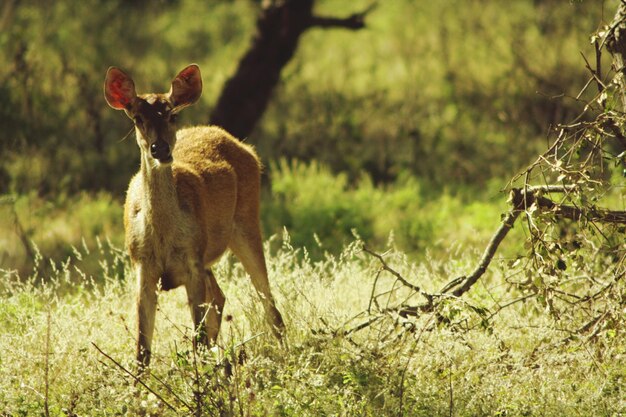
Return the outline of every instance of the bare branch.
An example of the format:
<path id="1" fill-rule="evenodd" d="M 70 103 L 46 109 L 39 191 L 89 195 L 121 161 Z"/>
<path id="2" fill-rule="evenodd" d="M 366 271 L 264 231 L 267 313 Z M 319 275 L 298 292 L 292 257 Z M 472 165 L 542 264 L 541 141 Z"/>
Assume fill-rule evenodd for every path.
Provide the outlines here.
<path id="1" fill-rule="evenodd" d="M 467 277 L 463 280 L 461 286 L 456 289 L 451 293 L 455 296 L 459 297 L 470 289 L 486 271 L 499 246 L 513 226 L 515 221 L 519 215 L 520 211 L 515 210 L 506 214 L 500 226 L 496 232 L 492 237 L 484 252 L 477 268 Z M 451 287 L 446 290 L 450 291 Z"/>
<path id="2" fill-rule="evenodd" d="M 361 330 L 368 327 L 384 316 L 381 315 L 377 315 L 379 316 L 373 316 L 366 321 L 341 333 L 342 335 L 346 336 Z"/>
<path id="3" fill-rule="evenodd" d="M 133 378 L 135 382 L 140 384 L 153 394 L 160 400 L 169 408 L 176 413 L 177 409 L 170 404 L 161 396 L 147 385 L 147 384 L 142 381 L 140 377 L 134 374 L 113 358 L 102 350 L 94 343 L 92 341 L 92 344 L 96 350 L 104 356 L 114 364 L 121 370 L 126 374 Z"/>
<path id="4" fill-rule="evenodd" d="M 626 224 L 626 211 L 613 211 L 601 209 L 586 210 L 572 206 L 558 204 L 546 197 L 538 195 L 537 191 L 550 192 L 568 192 L 574 187 L 547 185 L 545 186 L 529 187 L 525 190 L 514 187 L 511 191 L 511 201 L 513 208 L 504 218 L 500 227 L 492 237 L 476 269 L 467 277 L 459 277 L 445 287 L 443 292 L 448 292 L 462 282 L 461 286 L 457 288 L 451 293 L 458 298 L 470 289 L 486 271 L 499 246 L 512 227 L 519 214 L 534 204 L 541 210 L 550 211 L 558 216 L 578 221 L 582 219 L 604 223 Z"/>
<path id="5" fill-rule="evenodd" d="M 573 206 L 559 204 L 546 197 L 538 195 L 534 190 L 530 189 L 524 190 L 517 188 L 512 188 L 511 193 L 512 203 L 515 211 L 522 211 L 534 204 L 541 210 L 545 211 L 549 211 L 558 216 L 577 221 L 585 220 L 603 223 L 626 224 L 626 211 L 614 211 L 610 210 L 593 208 L 589 209 L 584 209 Z"/>
<path id="6" fill-rule="evenodd" d="M 541 185 L 529 186 L 525 189 L 532 192 L 538 192 L 538 191 L 546 193 L 565 193 L 570 192 L 576 190 L 577 186 L 572 184 L 568 185 L 551 185 L 547 184 L 545 185 Z"/>
<path id="7" fill-rule="evenodd" d="M 568 343 L 576 339 L 580 335 L 586 333 L 593 328 L 600 322 L 609 316 L 609 312 L 603 312 L 595 317 L 585 324 L 576 330 L 569 336 L 561 341 L 561 343 Z M 597 330 L 596 330 L 588 337 L 591 337 L 596 334 Z"/>
<path id="8" fill-rule="evenodd" d="M 607 122 L 607 126 L 615 136 L 615 137 L 620 143 L 622 147 L 626 149 L 626 138 L 622 133 L 619 126 L 618 126 L 613 118 L 610 118 Z"/>
<path id="9" fill-rule="evenodd" d="M 432 303 L 433 296 L 422 289 L 420 287 L 409 282 L 400 274 L 396 271 L 389 267 L 382 256 L 370 250 L 366 247 L 363 247 L 363 251 L 373 256 L 379 260 L 384 270 L 390 273 L 399 281 L 404 285 L 409 288 L 423 296 L 427 299 L 429 303 Z"/>
<path id="10" fill-rule="evenodd" d="M 374 2 L 361 12 L 353 14 L 345 18 L 341 18 L 325 16 L 312 16 L 310 23 L 310 27 L 331 28 L 344 28 L 354 30 L 365 28 L 365 19 L 369 13 L 377 7 L 377 2 Z"/>

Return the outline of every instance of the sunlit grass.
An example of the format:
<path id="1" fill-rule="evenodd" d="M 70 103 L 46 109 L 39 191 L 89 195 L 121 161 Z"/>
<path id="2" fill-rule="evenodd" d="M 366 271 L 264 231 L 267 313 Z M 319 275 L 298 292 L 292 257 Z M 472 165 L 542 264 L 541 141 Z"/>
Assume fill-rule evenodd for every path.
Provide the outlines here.
<path id="1" fill-rule="evenodd" d="M 151 377 L 143 378 L 153 393 L 137 385 L 121 368 L 134 372 L 134 284 L 124 256 L 116 251 L 102 257 L 118 264 L 106 266 L 93 280 L 80 272 L 73 257 L 47 276 L 17 277 L 6 272 L 0 280 L 0 413 L 10 416 L 43 414 L 46 407 L 51 415 L 184 415 L 200 405 L 205 414 L 315 416 L 324 414 L 343 415 L 542 415 L 617 415 L 626 411 L 625 344 L 623 332 L 601 331 L 592 339 L 582 338 L 564 342 L 568 335 L 533 302 L 513 305 L 497 314 L 487 327 L 478 325 L 474 311 L 459 304 L 443 312 L 456 321 L 456 326 L 437 325 L 432 314 L 406 319 L 392 315 L 345 337 L 340 333 L 366 321 L 374 283 L 380 264 L 362 251 L 358 241 L 347 246 L 340 254 L 313 261 L 286 243 L 268 260 L 273 290 L 288 325 L 287 347 L 280 347 L 265 324 L 260 303 L 242 267 L 230 257 L 223 258 L 214 269 L 227 297 L 226 316 L 216 350 L 194 355 L 191 346 L 190 316 L 182 290 L 160 294 Z M 458 256 L 455 265 L 427 259 L 415 265 L 402 254 L 391 250 L 384 256 L 391 267 L 428 291 L 440 288 L 451 277 L 466 273 L 475 264 L 476 252 Z M 515 297 L 502 283 L 502 273 L 497 267 L 470 293 L 467 303 L 492 309 L 494 300 L 503 301 Z M 378 303 L 394 305 L 402 293 L 384 293 L 398 284 L 392 276 L 383 274 L 376 283 Z M 404 301 L 416 303 L 415 296 Z"/>

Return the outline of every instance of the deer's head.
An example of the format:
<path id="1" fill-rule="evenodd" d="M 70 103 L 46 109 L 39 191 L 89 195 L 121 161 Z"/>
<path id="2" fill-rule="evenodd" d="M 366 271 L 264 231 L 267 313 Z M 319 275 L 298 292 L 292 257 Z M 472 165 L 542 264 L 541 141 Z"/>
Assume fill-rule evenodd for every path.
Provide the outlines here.
<path id="1" fill-rule="evenodd" d="M 169 164 L 173 161 L 172 152 L 176 142 L 176 116 L 179 111 L 197 101 L 202 93 L 202 81 L 199 66 L 192 64 L 183 69 L 172 81 L 170 91 L 164 94 L 136 94 L 135 85 L 131 77 L 117 67 L 110 67 L 107 72 L 104 87 L 104 92 L 107 103 L 114 109 L 123 110 L 134 123 L 137 135 L 137 142 L 143 154 L 151 157 L 160 164 Z"/>

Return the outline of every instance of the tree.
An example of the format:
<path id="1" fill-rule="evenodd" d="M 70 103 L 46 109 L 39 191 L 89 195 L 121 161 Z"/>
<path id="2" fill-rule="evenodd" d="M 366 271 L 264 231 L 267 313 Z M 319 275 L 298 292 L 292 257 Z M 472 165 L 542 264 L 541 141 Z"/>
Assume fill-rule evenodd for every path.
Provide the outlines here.
<path id="1" fill-rule="evenodd" d="M 366 15 L 374 8 L 374 4 L 363 11 L 344 18 L 340 18 L 315 15 L 313 11 L 315 0 L 271 0 L 263 7 L 256 24 L 256 31 L 249 49 L 242 57 L 234 74 L 225 84 L 210 117 L 210 122 L 223 127 L 239 139 L 247 137 L 263 114 L 271 97 L 272 92 L 280 80 L 281 71 L 293 56 L 297 48 L 301 35 L 310 28 L 342 28 L 356 30 L 364 28 Z"/>

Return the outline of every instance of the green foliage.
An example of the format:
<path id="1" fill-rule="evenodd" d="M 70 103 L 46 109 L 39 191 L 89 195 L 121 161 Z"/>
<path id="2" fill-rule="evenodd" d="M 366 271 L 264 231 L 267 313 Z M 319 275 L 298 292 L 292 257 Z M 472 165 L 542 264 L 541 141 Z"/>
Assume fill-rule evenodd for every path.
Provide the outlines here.
<path id="1" fill-rule="evenodd" d="M 438 184 L 483 184 L 495 177 L 508 177 L 531 158 L 542 144 L 548 125 L 566 121 L 582 110 L 582 105 L 573 100 L 553 98 L 562 94 L 575 96 L 587 77 L 579 52 L 591 56 L 593 52 L 587 36 L 602 20 L 602 10 L 593 2 L 574 3 L 565 1 L 468 2 L 464 1 L 424 2 L 399 1 L 379 6 L 368 18 L 368 28 L 359 32 L 313 30 L 304 35 L 297 55 L 286 70 L 285 81 L 272 102 L 258 132 L 252 137 L 264 155 L 279 155 L 303 160 L 316 159 L 328 164 L 332 170 L 358 175 L 364 169 L 378 182 L 393 179 L 407 171 Z M 335 1 L 320 2 L 319 13 L 341 13 Z M 345 5 L 340 9 L 345 13 L 358 7 L 352 1 L 349 8 Z"/>
<path id="2" fill-rule="evenodd" d="M 390 181 L 407 171 L 437 183 L 485 184 L 494 177 L 509 176 L 530 159 L 544 139 L 546 126 L 564 121 L 583 107 L 575 101 L 547 98 L 561 94 L 574 95 L 587 76 L 578 52 L 592 53 L 586 36 L 601 23 L 603 9 L 593 2 L 555 2 L 518 1 L 514 3 L 449 1 L 421 3 L 407 0 L 382 5 L 367 17 L 367 29 L 361 31 L 313 30 L 306 32 L 260 125 L 249 140 L 257 145 L 265 162 L 282 158 L 320 161 L 336 172 L 347 172 L 351 180 L 365 170 L 377 183 Z M 0 168 L 0 190 L 21 194 L 35 190 L 42 195 L 105 189 L 120 196 L 137 163 L 137 151 L 132 140 L 120 144 L 131 126 L 123 115 L 107 107 L 102 96 L 103 75 L 110 64 L 123 67 L 134 76 L 139 92 L 168 90 L 168 81 L 184 65 L 197 61 L 204 70 L 204 94 L 201 102 L 183 113 L 183 123 L 204 123 L 225 81 L 233 72 L 253 33 L 258 7 L 252 2 L 236 2 L 187 0 L 152 2 L 102 1 L 98 0 L 45 2 L 30 0 L 7 3 L 0 26 L 0 56 L 5 64 L 0 71 L 0 118 L 3 134 L 3 164 Z M 318 14 L 347 15 L 365 7 L 368 1 L 344 2 L 318 0 Z M 611 11 L 612 1 L 604 8 Z"/>
<path id="3" fill-rule="evenodd" d="M 352 230 L 367 239 L 372 236 L 372 214 L 366 209 L 368 201 L 364 199 L 365 195 L 349 189 L 346 174 L 333 175 L 328 168 L 315 163 L 309 165 L 296 162 L 289 164 L 284 159 L 280 163 L 271 167 L 272 177 L 271 198 L 262 213 L 268 229 L 275 231 L 283 226 L 288 230 L 295 245 L 314 249 L 318 244 L 334 253 L 351 237 Z M 313 239 L 317 235 L 318 243 Z"/>
<path id="4" fill-rule="evenodd" d="M 254 13 L 250 4 L 243 2 L 234 3 L 189 1 L 139 2 L 89 0 L 80 2 L 64 1 L 50 3 L 33 0 L 7 4 L 0 32 L 0 55 L 5 63 L 0 72 L 0 118 L 4 135 L 0 146 L 4 157 L 0 190 L 23 193 L 34 190 L 43 195 L 55 195 L 61 192 L 75 192 L 82 189 L 111 190 L 121 195 L 137 162 L 137 150 L 132 140 L 120 145 L 130 128 L 130 123 L 123 115 L 110 109 L 105 103 L 102 92 L 103 78 L 107 68 L 112 65 L 127 69 L 136 78 L 138 92 L 168 91 L 170 78 L 186 64 L 196 61 L 207 70 L 204 82 L 206 98 L 213 97 L 236 64 L 237 59 L 249 36 Z M 207 120 L 206 102 L 200 109 L 185 112 L 198 123 Z"/>
<path id="5" fill-rule="evenodd" d="M 292 246 L 305 248 L 317 260 L 326 252 L 339 253 L 345 244 L 353 240 L 355 234 L 374 247 L 386 245 L 391 239 L 395 246 L 416 257 L 423 257 L 427 250 L 433 256 L 445 256 L 451 244 L 463 249 L 484 244 L 497 226 L 500 214 L 508 209 L 497 189 L 498 183 L 475 193 L 435 189 L 409 175 L 403 175 L 393 184 L 375 186 L 365 173 L 351 183 L 346 173 L 334 174 L 324 164 L 282 160 L 270 167 L 272 189 L 264 193 L 261 208 L 262 222 L 265 236 L 281 236 L 284 228 L 288 229 Z M 123 246 L 122 201 L 105 192 L 94 194 L 83 193 L 69 196 L 59 196 L 55 202 L 38 197 L 33 193 L 4 201 L 0 206 L 4 219 L 0 224 L 1 235 L 6 237 L 0 246 L 0 267 L 19 270 L 25 274 L 32 266 L 32 260 L 24 247 L 23 239 L 34 244 L 44 258 L 62 261 L 74 252 L 73 247 L 94 246 L 98 240 L 109 240 L 116 246 Z M 94 274 L 98 267 L 98 261 L 87 256 L 81 267 Z M 512 244 L 505 254 L 516 255 L 518 249 Z"/>
<path id="6" fill-rule="evenodd" d="M 36 196 L 35 193 L 0 201 L 0 229 L 4 238 L 0 241 L 0 269 L 17 270 L 24 275 L 33 268 L 37 252 L 48 262 L 62 262 L 76 253 L 76 248 L 106 246 L 108 242 L 120 248 L 123 244 L 123 217 L 122 202 L 103 192 L 94 195 L 85 193 L 69 196 L 59 196 L 57 201 L 49 201 Z M 94 274 L 99 268 L 100 253 L 87 253 L 81 256 L 81 268 Z"/>
<path id="7" fill-rule="evenodd" d="M 434 189 L 410 175 L 402 175 L 395 183 L 384 186 L 375 186 L 365 173 L 350 183 L 346 174 L 333 175 L 328 167 L 317 162 L 307 163 L 282 160 L 270 167 L 272 192 L 263 202 L 262 216 L 266 235 L 279 234 L 283 226 L 289 231 L 291 242 L 296 247 L 304 247 L 316 257 L 325 252 L 337 253 L 355 234 L 370 244 L 376 246 L 385 245 L 390 238 L 401 249 L 413 255 L 422 256 L 428 249 L 431 254 L 445 252 L 452 241 L 466 247 L 485 243 L 489 236 L 497 226 L 499 217 L 507 208 L 502 201 L 504 196 L 497 191 L 496 184 L 489 189 L 474 193 Z"/>

